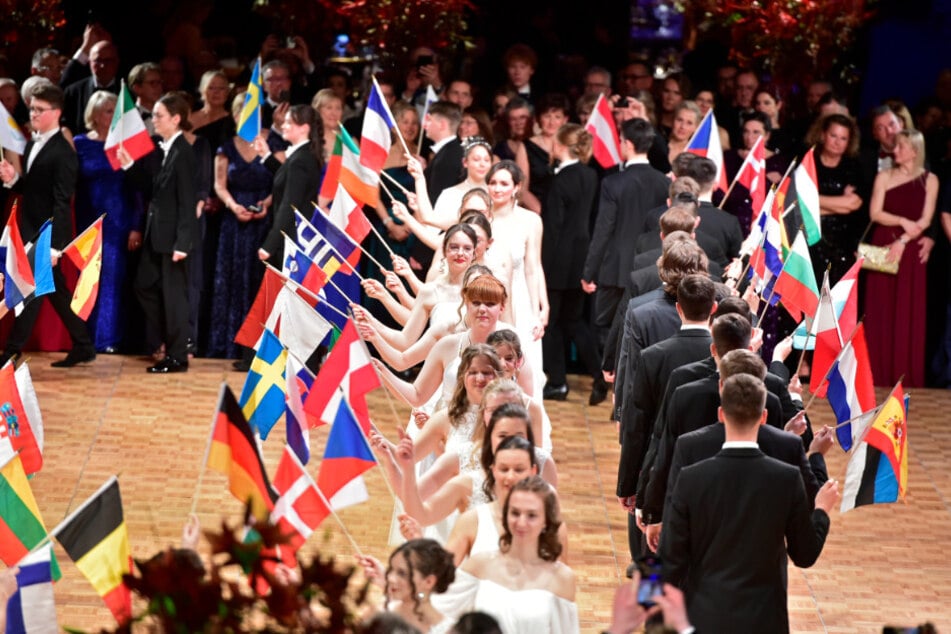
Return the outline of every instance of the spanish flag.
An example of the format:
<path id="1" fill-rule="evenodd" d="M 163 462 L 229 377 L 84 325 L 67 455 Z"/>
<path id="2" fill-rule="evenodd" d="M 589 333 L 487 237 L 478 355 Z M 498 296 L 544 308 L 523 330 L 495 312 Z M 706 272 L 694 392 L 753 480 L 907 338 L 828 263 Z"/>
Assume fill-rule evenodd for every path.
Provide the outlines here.
<path id="1" fill-rule="evenodd" d="M 229 489 L 234 496 L 246 504 L 250 500 L 252 513 L 259 521 L 265 521 L 273 509 L 277 497 L 272 489 L 264 467 L 258 442 L 239 405 L 227 384 L 222 384 L 216 416 L 213 425 L 211 443 L 207 461 L 207 466 L 228 476 L 229 480 Z"/>
<path id="2" fill-rule="evenodd" d="M 79 508 L 51 532 L 103 599 L 120 625 L 126 624 L 131 618 L 131 592 L 122 579 L 124 574 L 131 574 L 133 564 L 117 478 L 113 476 Z"/>
<path id="3" fill-rule="evenodd" d="M 87 228 L 78 236 L 63 250 L 62 254 L 72 262 L 79 271 L 79 276 L 70 306 L 73 312 L 86 321 L 94 308 L 98 294 L 103 252 L 102 248 L 103 216 L 100 216 L 94 223 Z"/>

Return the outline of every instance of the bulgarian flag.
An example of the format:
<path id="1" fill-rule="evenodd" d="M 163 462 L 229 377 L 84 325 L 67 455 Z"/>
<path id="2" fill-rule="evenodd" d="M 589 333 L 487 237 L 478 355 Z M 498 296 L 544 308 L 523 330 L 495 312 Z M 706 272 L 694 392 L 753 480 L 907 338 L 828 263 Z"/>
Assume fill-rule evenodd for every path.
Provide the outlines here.
<path id="1" fill-rule="evenodd" d="M 134 161 L 148 154 L 155 148 L 150 136 L 126 86 L 123 80 L 116 108 L 105 143 L 105 152 L 113 170 L 120 170 L 121 166 L 117 156 L 118 148 L 123 147 Z"/>
<path id="2" fill-rule="evenodd" d="M 87 320 L 95 305 L 98 293 L 102 261 L 103 214 L 63 250 L 62 254 L 70 260 L 80 272 L 73 295 L 70 307 L 81 319 Z"/>
<path id="3" fill-rule="evenodd" d="M 782 270 L 775 284 L 775 293 L 779 295 L 784 306 L 795 319 L 805 318 L 809 320 L 815 317 L 818 308 L 819 298 L 819 290 L 817 285 L 806 238 L 806 231 L 799 231 L 796 236 L 785 259 Z"/>

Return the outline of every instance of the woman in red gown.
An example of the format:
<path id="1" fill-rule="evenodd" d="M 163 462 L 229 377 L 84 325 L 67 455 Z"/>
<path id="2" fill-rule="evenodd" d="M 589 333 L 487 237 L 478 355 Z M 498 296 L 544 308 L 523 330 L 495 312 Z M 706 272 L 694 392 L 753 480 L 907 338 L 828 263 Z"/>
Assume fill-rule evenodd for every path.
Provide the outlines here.
<path id="1" fill-rule="evenodd" d="M 914 130 L 903 130 L 898 137 L 893 167 L 878 174 L 875 180 L 870 205 L 870 219 L 874 223 L 869 240 L 873 245 L 889 247 L 889 258 L 900 262 L 897 275 L 866 270 L 866 288 L 864 306 L 866 335 L 875 384 L 891 387 L 904 375 L 903 386 L 920 387 L 925 385 L 926 354 L 925 350 L 927 261 L 933 241 L 924 234 L 932 221 L 938 189 L 938 178 L 924 169 L 925 152 L 923 134 Z"/>

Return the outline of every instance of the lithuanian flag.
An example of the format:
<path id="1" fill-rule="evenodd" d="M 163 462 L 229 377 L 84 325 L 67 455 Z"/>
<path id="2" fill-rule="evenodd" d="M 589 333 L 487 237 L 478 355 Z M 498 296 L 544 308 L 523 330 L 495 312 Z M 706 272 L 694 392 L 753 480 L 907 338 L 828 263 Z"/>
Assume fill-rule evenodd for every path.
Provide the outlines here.
<path id="1" fill-rule="evenodd" d="M 123 625 L 131 619 L 131 593 L 123 581 L 123 574 L 131 574 L 133 564 L 117 478 L 113 476 L 91 497 L 56 528 L 52 532 L 79 569 L 87 578 L 112 612 L 119 624 Z"/>
<path id="2" fill-rule="evenodd" d="M 47 532 L 23 467 L 19 454 L 14 454 L 0 469 L 0 559 L 9 567 L 14 566 L 47 536 Z M 54 569 L 58 575 L 54 560 Z"/>
<path id="3" fill-rule="evenodd" d="M 266 521 L 277 497 L 270 485 L 260 452 L 258 441 L 228 385 L 223 383 L 211 436 L 211 444 L 207 460 L 207 466 L 229 477 L 229 491 L 244 504 L 250 500 L 253 515 L 260 521 Z"/>
<path id="4" fill-rule="evenodd" d="M 87 320 L 94 307 L 98 294 L 103 252 L 102 242 L 103 230 L 103 215 L 81 233 L 62 251 L 62 255 L 68 258 L 76 267 L 79 271 L 79 277 L 75 288 L 70 306 L 71 310 L 83 320 Z"/>

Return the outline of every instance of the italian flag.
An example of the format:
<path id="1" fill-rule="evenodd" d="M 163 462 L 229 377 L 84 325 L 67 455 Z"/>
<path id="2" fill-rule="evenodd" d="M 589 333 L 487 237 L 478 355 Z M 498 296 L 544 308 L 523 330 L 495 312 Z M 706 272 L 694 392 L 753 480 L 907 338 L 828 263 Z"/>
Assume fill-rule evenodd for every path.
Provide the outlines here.
<path id="1" fill-rule="evenodd" d="M 819 293 L 808 247 L 805 231 L 800 230 L 797 234 L 786 257 L 782 270 L 775 284 L 775 293 L 779 295 L 784 306 L 795 319 L 800 319 L 800 314 L 811 322 L 817 312 L 819 301 Z"/>
<path id="2" fill-rule="evenodd" d="M 105 143 L 105 153 L 114 171 L 122 168 L 116 154 L 120 147 L 124 147 L 133 160 L 137 160 L 151 152 L 155 148 L 152 140 L 123 80 L 116 108 Z"/>

